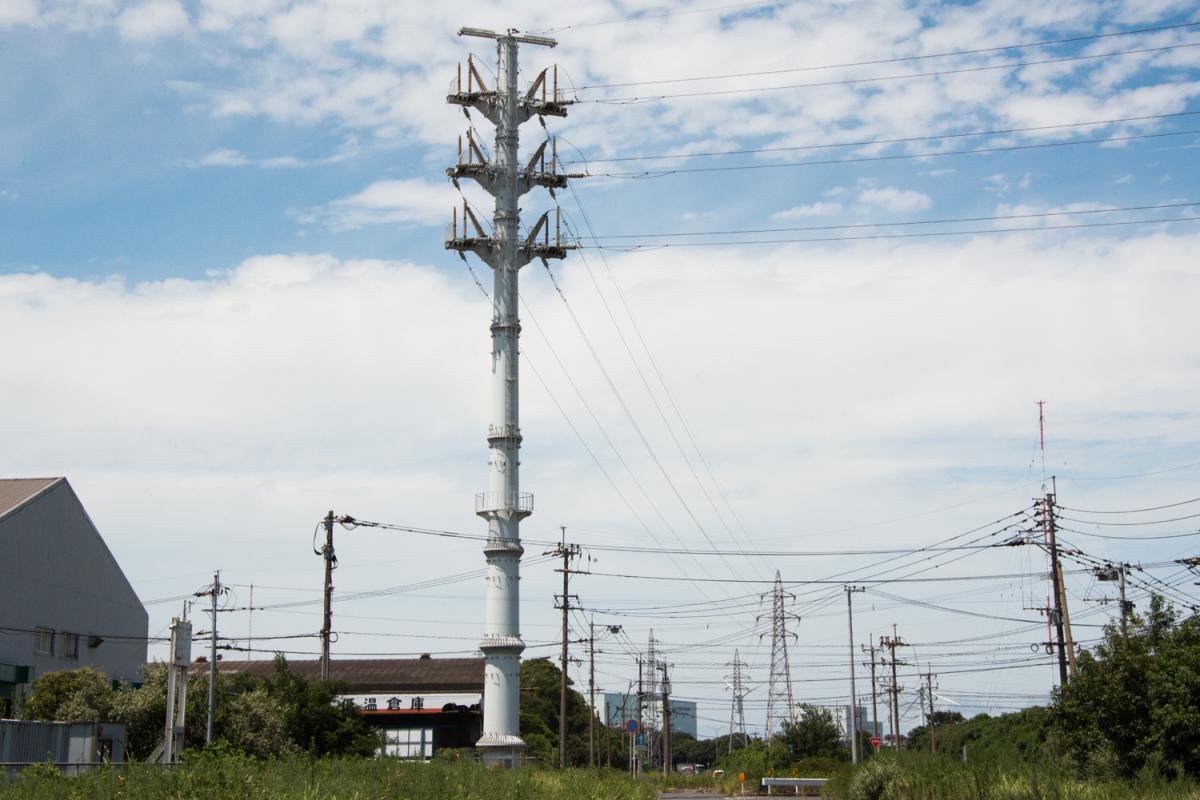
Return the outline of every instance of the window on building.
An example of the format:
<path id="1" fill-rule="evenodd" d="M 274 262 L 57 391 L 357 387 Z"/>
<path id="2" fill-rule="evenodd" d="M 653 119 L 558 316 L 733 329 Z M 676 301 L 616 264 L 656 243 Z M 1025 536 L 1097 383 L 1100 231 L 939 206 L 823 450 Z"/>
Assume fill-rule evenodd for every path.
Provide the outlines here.
<path id="1" fill-rule="evenodd" d="M 55 632 L 53 629 L 36 627 L 34 637 L 34 647 L 35 653 L 45 655 L 54 655 L 54 646 Z"/>
<path id="2" fill-rule="evenodd" d="M 68 633 L 64 632 L 59 635 L 59 653 L 61 657 L 71 659 L 78 659 L 78 651 L 79 635 L 76 633 Z"/>
<path id="3" fill-rule="evenodd" d="M 385 729 L 384 736 L 383 755 L 401 758 L 431 758 L 433 754 L 433 730 L 426 728 L 420 729 Z"/>

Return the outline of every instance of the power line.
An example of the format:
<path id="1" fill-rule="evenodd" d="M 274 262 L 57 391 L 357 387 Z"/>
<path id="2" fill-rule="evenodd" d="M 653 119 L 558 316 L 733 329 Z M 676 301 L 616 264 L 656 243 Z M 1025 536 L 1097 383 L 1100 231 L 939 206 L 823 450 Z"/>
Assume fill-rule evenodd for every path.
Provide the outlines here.
<path id="1" fill-rule="evenodd" d="M 595 84 L 578 87 L 579 91 L 604 88 L 618 88 L 636 86 L 764 76 L 799 72 L 881 65 L 941 58 L 983 54 L 1087 41 L 1197 27 L 1200 22 L 1192 22 L 1089 35 L 1038 41 L 967 50 L 951 51 L 930 54 L 885 58 L 843 63 L 789 68 L 742 73 L 700 76 L 621 83 Z"/>
<path id="2" fill-rule="evenodd" d="M 1140 48 L 1097 54 L 1085 54 L 999 64 L 983 65 L 888 76 L 876 76 L 761 87 L 713 90 L 644 96 L 586 99 L 577 99 L 578 103 L 621 104 L 633 104 L 659 102 L 672 99 L 765 93 L 779 91 L 884 82 L 1013 69 L 1026 67 L 1075 62 L 1092 61 L 1129 55 L 1163 52 L 1200 46 L 1200 41 L 1148 48 Z"/>
<path id="3" fill-rule="evenodd" d="M 1080 509 L 1059 505 L 1055 505 L 1059 509 L 1077 513 L 1094 514 L 1120 514 L 1141 513 L 1168 509 L 1200 502 L 1200 497 L 1182 501 L 1163 505 L 1136 509 L 1114 510 L 1098 510 Z"/>
<path id="4" fill-rule="evenodd" d="M 610 173 L 589 173 L 589 177 L 605 177 L 619 179 L 647 179 L 679 174 L 709 173 L 794 167 L 825 166 L 843 164 L 906 160 L 927 158 L 1030 150 L 1100 144 L 1198 134 L 1200 129 L 1148 133 L 1057 142 L 1044 142 L 916 153 L 908 153 L 789 162 L 773 162 L 710 167 L 694 167 L 663 170 L 647 170 L 640 172 Z"/>
<path id="5" fill-rule="evenodd" d="M 756 239 L 733 241 L 685 242 L 675 242 L 651 245 L 611 246 L 607 245 L 599 246 L 604 249 L 628 252 L 635 252 L 684 247 L 707 247 L 767 244 L 787 244 L 877 240 L 973 235 L 983 235 L 1013 233 L 1031 233 L 1056 230 L 1119 227 L 1124 226 L 1178 222 L 1200 222 L 1200 217 L 1173 217 L 1160 219 L 1085 223 L 1045 226 L 1035 228 L 1023 227 L 976 229 L 953 231 L 921 232 L 835 237 L 817 237 L 782 239 Z M 582 244 L 580 248 L 601 249 Z"/>
<path id="6" fill-rule="evenodd" d="M 698 236 L 737 235 L 802 231 L 845 230 L 890 227 L 1029 219 L 1090 214 L 1103 214 L 1191 207 L 1199 203 L 1189 201 L 1100 209 L 1065 210 L 1032 213 L 887 222 L 832 225 L 794 226 L 769 228 L 735 229 L 708 231 L 592 235 L 592 239 L 599 240 L 641 238 L 664 238 Z M 1130 512 L 1099 512 L 1104 513 L 1134 513 Z"/>
<path id="7" fill-rule="evenodd" d="M 715 157 L 783 152 L 791 152 L 848 147 L 864 147 L 958 138 L 1009 135 L 1016 133 L 1029 133 L 1079 127 L 1086 127 L 1177 118 L 1198 115 L 1200 111 L 1185 111 L 1173 113 L 1123 117 L 1101 120 L 999 129 L 959 132 L 880 139 L 732 150 L 599 158 L 582 158 L 576 161 L 565 160 L 558 162 L 563 165 L 677 159 L 688 159 L 702 157 Z"/>
<path id="8" fill-rule="evenodd" d="M 1085 520 L 1063 516 L 1059 518 L 1077 523 L 1108 526 L 1136 526 L 1168 523 L 1192 519 L 1200 518 L 1200 513 L 1166 519 L 1142 521 L 1128 522 Z"/>

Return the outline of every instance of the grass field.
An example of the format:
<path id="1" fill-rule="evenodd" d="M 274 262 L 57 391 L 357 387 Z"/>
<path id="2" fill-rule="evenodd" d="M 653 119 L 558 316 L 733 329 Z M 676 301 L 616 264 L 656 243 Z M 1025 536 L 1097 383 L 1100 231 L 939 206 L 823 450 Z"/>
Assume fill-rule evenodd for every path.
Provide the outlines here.
<path id="1" fill-rule="evenodd" d="M 472 762 L 401 763 L 374 759 L 276 760 L 258 761 L 234 755 L 200 755 L 173 770 L 137 763 L 119 769 L 99 769 L 80 777 L 64 777 L 49 767 L 32 767 L 16 782 L 0 781 L 0 800 L 276 800 L 609 800 L 654 800 L 657 791 L 696 789 L 737 795 L 736 778 L 649 775 L 638 782 L 615 770 L 570 769 L 563 771 L 533 768 L 516 771 L 486 769 Z M 1048 768 L 963 765 L 953 760 L 907 755 L 902 758 L 876 757 L 858 768 L 835 771 L 822 794 L 828 800 L 1184 800 L 1200 800 L 1200 787 L 1191 781 L 1145 776 L 1134 782 L 1085 782 Z M 759 780 L 748 776 L 747 791 L 753 794 Z"/>
<path id="2" fill-rule="evenodd" d="M 234 756 L 203 757 L 170 770 L 155 766 L 132 764 L 119 770 L 99 769 L 81 777 L 63 777 L 49 767 L 28 768 L 17 783 L 0 782 L 0 800 L 216 800 L 372 800 L 392 797 L 401 800 L 642 800 L 653 800 L 655 794 L 649 783 L 636 782 L 618 772 L 579 770 L 555 771 L 531 769 L 517 771 L 489 770 L 472 763 L 398 763 L 394 761 L 364 759 L 255 761 Z"/>

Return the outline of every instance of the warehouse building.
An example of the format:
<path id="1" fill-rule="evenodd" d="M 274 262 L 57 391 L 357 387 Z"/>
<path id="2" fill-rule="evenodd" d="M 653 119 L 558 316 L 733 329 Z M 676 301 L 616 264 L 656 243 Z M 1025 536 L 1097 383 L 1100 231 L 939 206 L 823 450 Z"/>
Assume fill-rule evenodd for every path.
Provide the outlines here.
<path id="1" fill-rule="evenodd" d="M 138 682 L 147 651 L 148 614 L 65 477 L 28 479 L 0 479 L 0 546 L 5 556 L 0 561 L 0 716 L 13 716 L 17 700 L 35 678 L 48 672 L 91 666 L 115 680 Z"/>
<path id="2" fill-rule="evenodd" d="M 347 684 L 342 697 L 353 701 L 362 716 L 385 732 L 381 754 L 400 758 L 429 759 L 439 750 L 446 748 L 472 748 L 482 734 L 481 704 L 484 684 L 484 663 L 482 658 L 437 659 L 424 655 L 417 659 L 370 659 L 332 660 L 329 679 Z M 243 674 L 265 678 L 275 670 L 275 661 L 221 661 L 217 665 L 223 675 Z M 319 660 L 287 661 L 290 671 L 312 679 L 320 678 Z"/>

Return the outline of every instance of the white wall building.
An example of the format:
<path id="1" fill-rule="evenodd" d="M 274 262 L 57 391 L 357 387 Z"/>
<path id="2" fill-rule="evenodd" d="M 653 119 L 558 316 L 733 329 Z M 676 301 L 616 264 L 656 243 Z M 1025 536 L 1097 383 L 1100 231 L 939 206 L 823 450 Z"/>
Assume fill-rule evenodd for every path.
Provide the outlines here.
<path id="1" fill-rule="evenodd" d="M 90 665 L 114 680 L 138 681 L 147 654 L 148 614 L 65 477 L 30 479 L 0 479 L 0 716 L 12 716 L 14 702 L 33 680 L 46 673 Z"/>

